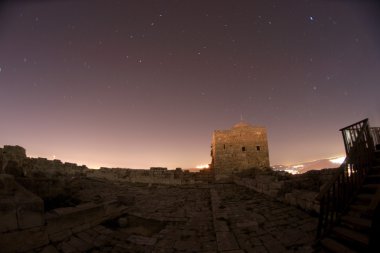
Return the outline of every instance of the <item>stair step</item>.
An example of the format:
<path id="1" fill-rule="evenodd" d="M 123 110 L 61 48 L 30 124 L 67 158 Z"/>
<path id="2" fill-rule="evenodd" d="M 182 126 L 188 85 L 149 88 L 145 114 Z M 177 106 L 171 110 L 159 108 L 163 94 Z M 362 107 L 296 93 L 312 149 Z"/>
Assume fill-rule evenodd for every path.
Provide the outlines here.
<path id="1" fill-rule="evenodd" d="M 380 184 L 364 184 L 362 187 L 365 189 L 372 190 L 376 190 L 380 188 Z"/>
<path id="2" fill-rule="evenodd" d="M 369 171 L 372 172 L 379 172 L 380 170 L 380 166 L 378 165 L 374 166 L 372 166 Z"/>
<path id="3" fill-rule="evenodd" d="M 328 252 L 339 253 L 356 253 L 356 251 L 354 251 L 348 248 L 344 245 L 332 239 L 328 238 L 325 238 L 321 240 L 322 247 L 327 249 Z"/>
<path id="4" fill-rule="evenodd" d="M 350 209 L 353 211 L 360 212 L 360 213 L 364 213 L 368 211 L 368 206 L 366 205 L 350 205 Z"/>
<path id="5" fill-rule="evenodd" d="M 365 183 L 370 183 L 372 184 L 376 183 L 380 183 L 380 174 L 377 173 L 373 171 L 369 171 L 370 175 L 369 173 L 365 178 L 364 184 Z"/>
<path id="6" fill-rule="evenodd" d="M 359 200 L 365 202 L 370 202 L 372 199 L 374 195 L 372 194 L 359 194 L 355 197 Z"/>
<path id="7" fill-rule="evenodd" d="M 367 178 L 371 179 L 380 180 L 380 175 L 376 174 L 372 174 L 374 175 L 368 175 Z"/>
<path id="8" fill-rule="evenodd" d="M 371 220 L 363 218 L 355 217 L 346 215 L 341 218 L 342 222 L 349 224 L 357 228 L 362 229 L 370 229 L 372 224 Z"/>
<path id="9" fill-rule="evenodd" d="M 360 244 L 361 246 L 365 246 L 367 247 L 369 243 L 369 237 L 364 234 L 357 232 L 353 230 L 341 227 L 336 227 L 331 230 L 335 233 L 334 234 L 341 238 Z"/>

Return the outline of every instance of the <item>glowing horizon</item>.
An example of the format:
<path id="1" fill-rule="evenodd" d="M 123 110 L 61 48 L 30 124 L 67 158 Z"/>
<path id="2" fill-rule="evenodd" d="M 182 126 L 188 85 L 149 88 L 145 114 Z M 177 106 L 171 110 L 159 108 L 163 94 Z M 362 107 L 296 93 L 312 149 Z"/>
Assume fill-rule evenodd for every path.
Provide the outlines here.
<path id="1" fill-rule="evenodd" d="M 1 4 L 0 110 L 1 120 L 0 145 L 19 145 L 37 156 L 96 167 L 147 168 L 157 166 L 171 168 L 191 168 L 211 162 L 210 147 L 213 131 L 217 129 L 229 129 L 242 119 L 253 125 L 261 125 L 267 128 L 270 164 L 295 164 L 345 153 L 340 129 L 363 118 L 369 118 L 372 126 L 380 126 L 378 71 L 380 67 L 380 44 L 375 42 L 379 36 L 377 8 L 371 1 L 360 8 L 355 4 L 348 4 L 344 12 L 334 1 L 298 1 L 291 3 L 283 1 L 222 1 L 216 5 L 213 1 L 188 1 L 184 5 L 165 0 L 154 6 L 147 6 L 141 1 L 97 1 L 95 5 L 89 1 L 6 1 Z"/>
<path id="2" fill-rule="evenodd" d="M 342 164 L 344 161 L 346 157 L 347 156 L 342 156 L 340 157 L 329 159 L 329 161 L 335 164 Z"/>

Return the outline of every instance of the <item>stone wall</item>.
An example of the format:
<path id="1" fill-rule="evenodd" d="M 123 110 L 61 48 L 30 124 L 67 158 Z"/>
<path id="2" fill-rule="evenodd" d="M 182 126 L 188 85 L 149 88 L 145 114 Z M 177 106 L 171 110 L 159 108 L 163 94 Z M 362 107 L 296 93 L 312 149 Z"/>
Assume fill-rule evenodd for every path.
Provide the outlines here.
<path id="1" fill-rule="evenodd" d="M 39 194 L 45 191 L 35 183 L 44 182 L 56 181 L 57 179 L 87 176 L 91 178 L 100 178 L 112 181 L 153 184 L 162 184 L 175 185 L 190 184 L 207 183 L 213 181 L 213 176 L 210 170 L 203 170 L 200 172 L 191 172 L 178 168 L 175 170 L 170 170 L 160 167 L 153 167 L 149 170 L 128 169 L 116 168 L 102 168 L 98 170 L 91 170 L 83 165 L 81 166 L 74 163 L 62 162 L 59 160 L 49 160 L 45 158 L 32 158 L 26 157 L 24 148 L 17 146 L 4 146 L 5 153 L 1 152 L 0 161 L 5 160 L 1 158 L 5 157 L 7 164 L 3 163 L 6 173 L 16 176 L 18 181 L 30 189 Z M 48 184 L 46 187 L 50 188 Z"/>
<path id="2" fill-rule="evenodd" d="M 24 160 L 23 167 L 23 171 L 25 176 L 33 176 L 37 175 L 42 174 L 48 177 L 51 176 L 64 175 L 77 176 L 81 174 L 85 174 L 88 169 L 85 165 L 78 165 L 74 163 L 63 162 L 57 159 L 53 160 L 49 160 L 45 158 L 29 158 Z"/>
<path id="3" fill-rule="evenodd" d="M 12 175 L 0 174 L 0 248 L 2 253 L 25 252 L 51 244 L 57 245 L 68 238 L 72 235 L 96 226 L 107 220 L 116 218 L 126 213 L 126 208 L 122 200 L 116 199 L 100 203 L 86 203 L 72 207 L 58 208 L 44 214 L 43 200 L 16 183 Z"/>
<path id="4" fill-rule="evenodd" d="M 316 213 L 319 213 L 319 202 L 315 199 L 323 185 L 328 182 L 336 172 L 336 169 L 325 169 L 318 171 L 310 171 L 307 173 L 296 175 L 292 175 L 285 172 L 277 172 L 269 170 L 252 170 L 251 174 L 246 173 L 242 175 L 236 174 L 232 180 L 237 184 L 249 188 L 291 205 L 296 206 L 304 210 Z"/>
<path id="5" fill-rule="evenodd" d="M 5 174 L 0 174 L 0 232 L 4 232 L 21 229 L 27 229 L 43 225 L 44 221 L 43 212 L 44 214 L 44 207 L 42 199 L 27 190 L 18 184 L 16 182 L 13 176 Z"/>
<path id="6" fill-rule="evenodd" d="M 26 251 L 32 248 L 42 246 L 45 242 L 43 238 L 45 235 L 41 228 L 45 223 L 43 203 L 42 199 L 28 191 L 16 183 L 13 176 L 5 174 L 0 174 L 0 246 L 1 252 L 15 252 Z"/>
<path id="7" fill-rule="evenodd" d="M 87 170 L 87 176 L 91 178 L 97 178 L 106 179 L 112 181 L 127 182 L 134 183 L 157 184 L 175 185 L 192 184 L 207 183 L 213 181 L 213 176 L 210 170 L 204 170 L 200 172 L 194 172 L 184 171 L 180 169 L 172 170 L 151 168 L 150 170 L 127 169 L 115 168 L 102 168 L 98 170 Z"/>
<path id="8" fill-rule="evenodd" d="M 53 160 L 49 160 L 45 158 L 30 158 L 26 156 L 26 152 L 24 148 L 19 146 L 14 146 L 6 145 L 2 148 L 0 148 L 0 159 L 1 171 L 4 173 L 13 175 L 17 177 L 37 177 L 41 175 L 45 177 L 55 177 L 60 175 L 75 176 L 85 173 L 88 168 L 84 165 L 80 166 L 74 163 L 70 163 L 66 162 L 64 163 L 57 159 Z"/>
<path id="9" fill-rule="evenodd" d="M 211 153 L 212 157 L 212 167 L 214 171 L 216 180 L 228 179 L 234 171 L 235 172 L 245 170 L 254 167 L 269 167 L 269 154 L 266 129 L 264 127 L 252 126 L 242 122 L 237 124 L 232 128 L 228 130 L 218 130 L 214 131 L 212 139 L 212 149 Z"/>
<path id="10" fill-rule="evenodd" d="M 1 172 L 8 172 L 8 170 L 11 170 L 20 167 L 23 163 L 26 158 L 26 153 L 25 149 L 19 146 L 14 146 L 6 145 L 0 150 L 1 154 Z"/>

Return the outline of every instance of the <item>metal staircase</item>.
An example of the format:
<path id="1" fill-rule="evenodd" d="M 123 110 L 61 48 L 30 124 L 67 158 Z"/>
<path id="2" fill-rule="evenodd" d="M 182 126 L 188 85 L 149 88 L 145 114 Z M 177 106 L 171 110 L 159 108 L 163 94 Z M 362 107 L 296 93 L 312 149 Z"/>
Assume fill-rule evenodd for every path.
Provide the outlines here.
<path id="1" fill-rule="evenodd" d="M 379 244 L 380 240 L 379 222 L 380 210 L 380 128 L 371 128 L 367 119 L 361 121 L 340 130 L 342 133 L 346 150 L 346 159 L 338 170 L 332 181 L 323 188 L 317 198 L 320 202 L 320 212 L 317 239 L 321 248 L 321 252 L 380 252 Z"/>

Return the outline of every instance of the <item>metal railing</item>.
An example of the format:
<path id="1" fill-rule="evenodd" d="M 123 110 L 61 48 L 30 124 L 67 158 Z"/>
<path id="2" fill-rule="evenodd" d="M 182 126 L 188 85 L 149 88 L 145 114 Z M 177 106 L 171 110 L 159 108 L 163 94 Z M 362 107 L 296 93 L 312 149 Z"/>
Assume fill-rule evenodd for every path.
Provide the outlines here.
<path id="1" fill-rule="evenodd" d="M 376 150 L 380 150 L 380 127 L 372 127 L 371 126 L 370 131 L 373 141 L 374 145 Z"/>
<path id="2" fill-rule="evenodd" d="M 346 158 L 335 174 L 331 181 L 324 186 L 317 197 L 317 200 L 320 201 L 320 210 L 318 227 L 317 232 L 317 238 L 320 238 L 327 233 L 338 220 L 342 214 L 348 207 L 352 199 L 354 193 L 360 188 L 369 169 L 372 159 L 372 155 L 375 148 L 373 138 L 369 127 L 368 118 L 339 130 L 342 132 L 346 153 Z"/>

